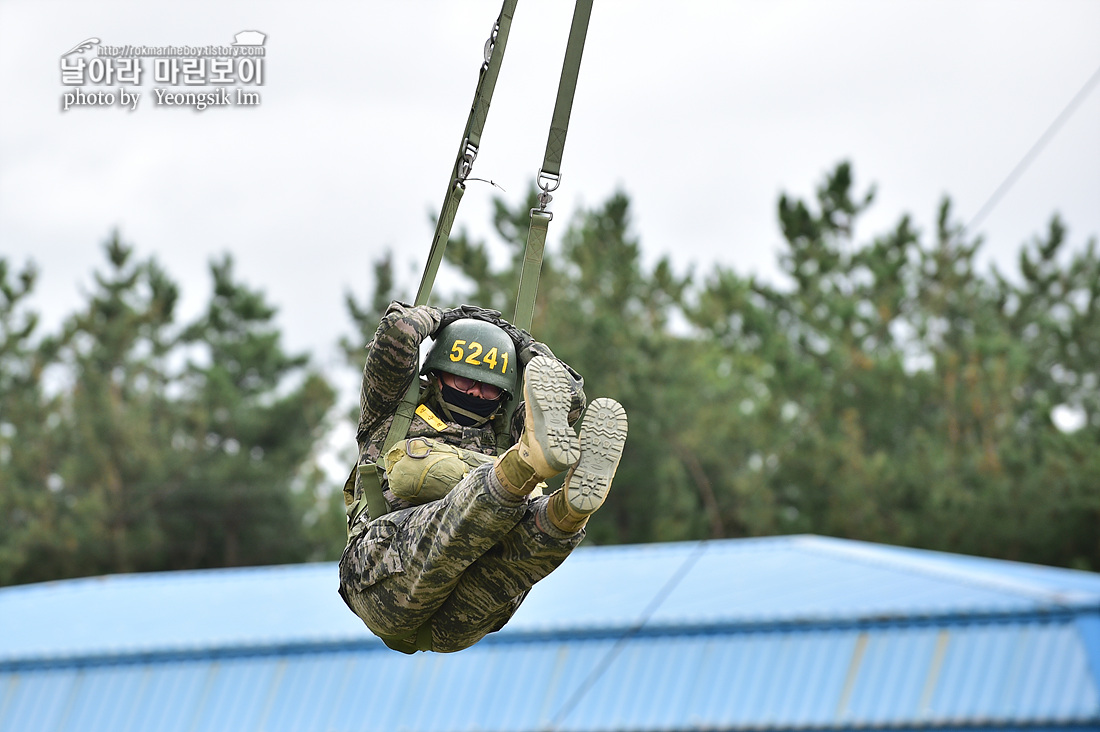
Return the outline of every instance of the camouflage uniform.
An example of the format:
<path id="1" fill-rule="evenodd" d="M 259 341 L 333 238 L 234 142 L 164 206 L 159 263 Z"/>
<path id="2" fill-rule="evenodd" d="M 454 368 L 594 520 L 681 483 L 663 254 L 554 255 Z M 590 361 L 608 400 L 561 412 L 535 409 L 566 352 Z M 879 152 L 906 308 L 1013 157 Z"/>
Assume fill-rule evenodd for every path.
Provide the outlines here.
<path id="1" fill-rule="evenodd" d="M 443 652 L 462 650 L 505 625 L 533 585 L 554 570 L 582 540 L 585 532 L 565 533 L 547 520 L 547 497 L 518 497 L 502 488 L 488 456 L 443 498 L 417 507 L 397 498 L 383 481 L 384 496 L 394 511 L 373 519 L 365 509 L 349 527 L 349 541 L 340 562 L 340 592 L 351 609 L 392 648 L 412 653 L 418 647 Z M 361 393 L 361 413 L 357 437 L 361 464 L 377 463 L 395 411 L 418 368 L 420 342 L 435 333 L 450 312 L 431 307 L 414 307 L 392 302 L 368 348 Z M 438 431 L 416 413 L 406 437 L 425 437 L 485 456 L 497 454 L 493 422 L 481 427 L 464 427 L 451 421 Z M 363 494 L 357 469 L 345 488 L 345 500 L 350 506 Z M 583 382 L 576 377 L 570 416 L 579 415 L 584 405 Z M 528 343 L 527 356 L 550 353 L 542 344 Z M 523 429 L 518 418 L 510 429 L 514 441 Z M 522 406 L 514 412 L 523 416 Z"/>

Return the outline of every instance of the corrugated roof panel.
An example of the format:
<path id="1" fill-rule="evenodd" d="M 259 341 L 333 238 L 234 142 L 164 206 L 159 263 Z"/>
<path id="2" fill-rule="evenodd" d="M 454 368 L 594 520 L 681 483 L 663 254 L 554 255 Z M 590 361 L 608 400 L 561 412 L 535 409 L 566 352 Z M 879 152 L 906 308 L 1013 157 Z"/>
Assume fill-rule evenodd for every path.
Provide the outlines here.
<path id="1" fill-rule="evenodd" d="M 108 653 L 122 654 L 160 650 L 204 649 L 216 646 L 257 645 L 285 642 L 321 642 L 369 637 L 369 633 L 337 596 L 338 573 L 335 563 L 275 567 L 122 575 L 0 588 L 0 626 L 11 630 L 0 635 L 0 660 Z"/>
<path id="2" fill-rule="evenodd" d="M 785 639 L 787 644 L 801 649 L 800 664 L 792 669 L 784 682 L 774 685 L 785 691 L 788 704 L 776 707 L 773 712 L 776 723 L 788 726 L 799 726 L 807 724 L 821 724 L 823 720 L 831 720 L 835 717 L 839 699 L 844 696 L 846 685 L 846 677 L 851 664 L 851 658 L 858 645 L 858 634 L 851 631 L 843 632 L 835 631 L 811 634 L 812 642 L 803 643 L 793 635 Z M 788 705 L 790 700 L 804 699 L 801 709 Z M 769 640 L 768 635 L 761 635 L 762 640 Z M 768 652 L 765 644 L 763 652 Z"/>
<path id="3" fill-rule="evenodd" d="M 515 693 L 516 671 L 514 667 L 508 672 L 502 672 L 500 654 L 487 654 L 478 660 L 462 653 L 449 659 L 448 663 L 438 666 L 438 673 L 423 686 L 417 688 L 409 701 L 419 706 L 419 718 L 424 726 L 434 729 L 450 728 L 459 732 L 477 728 L 477 710 L 489 708 L 486 700 L 508 698 L 503 692 Z M 462 699 L 467 703 L 460 707 L 451 709 L 444 706 L 423 703 L 430 689 L 445 688 L 449 699 Z"/>
<path id="4" fill-rule="evenodd" d="M 707 639 L 715 648 L 715 652 L 726 657 L 726 674 L 716 677 L 726 693 L 713 699 L 714 707 L 699 709 L 701 714 L 713 715 L 712 724 L 718 719 L 727 719 L 732 726 L 741 726 L 756 715 L 752 708 L 753 700 L 759 696 L 763 676 L 758 670 L 765 652 L 758 634 L 748 634 L 736 645 L 716 639 Z"/>
<path id="5" fill-rule="evenodd" d="M 865 631 L 861 633 L 865 640 L 864 651 L 854 674 L 851 692 L 847 700 L 843 719 L 858 720 L 865 724 L 880 725 L 896 724 L 900 719 L 909 719 L 918 713 L 921 698 L 926 686 L 939 633 L 936 628 L 890 628 L 870 633 Z"/>
<path id="6" fill-rule="evenodd" d="M 140 692 L 148 670 L 132 666 L 119 666 L 100 669 L 94 672 L 79 672 L 62 721 L 55 729 L 59 732 L 82 732 L 87 729 L 105 730 L 126 728 L 135 710 L 117 704 L 115 698 L 132 699 L 141 699 Z"/>
<path id="7" fill-rule="evenodd" d="M 119 728 L 118 732 L 129 732 L 133 730 L 156 730 L 166 732 L 187 732 L 197 710 L 202 709 L 202 692 L 211 676 L 213 663 L 208 662 L 192 661 L 168 664 L 138 666 L 148 675 L 145 695 L 124 702 L 131 708 L 130 723 L 128 727 Z M 109 697 L 119 703 L 120 696 L 113 694 Z M 86 673 L 94 673 L 97 667 L 90 667 Z M 96 732 L 94 728 L 84 728 L 89 732 Z"/>
<path id="8" fill-rule="evenodd" d="M 1082 675 L 1087 672 L 1088 667 L 1087 660 L 1080 645 L 1080 638 L 1073 628 L 1065 632 L 1055 635 L 1046 643 L 1039 642 L 1045 646 L 1046 656 L 1042 661 L 1047 671 L 1045 692 L 1049 701 L 1048 712 L 1052 720 L 1064 721 L 1078 715 L 1083 710 L 1096 707 L 1098 700 L 1097 687 L 1091 683 L 1083 683 Z"/>
<path id="9" fill-rule="evenodd" d="M 200 706 L 203 691 L 213 670 L 213 664 L 208 661 L 186 661 L 169 664 L 151 665 L 145 667 L 150 673 L 147 696 L 133 701 L 136 708 L 131 730 L 156 730 L 166 732 L 186 732 L 195 712 Z"/>
<path id="10" fill-rule="evenodd" d="M 334 564 L 115 577 L 0 589 L 0 732 L 42 729 L 123 732 L 373 730 L 423 732 L 521 732 L 554 727 L 563 731 L 784 728 L 864 726 L 1075 723 L 1100 725 L 1100 621 L 1100 576 L 1017 564 L 998 575 L 1002 563 L 814 537 L 582 549 L 535 589 L 507 629 L 463 653 L 403 655 L 383 649 L 337 598 Z M 642 633 L 617 644 L 667 590 Z"/>
<path id="11" fill-rule="evenodd" d="M 688 717 L 695 726 L 705 728 L 712 724 L 715 718 L 727 716 L 729 708 L 736 707 L 735 695 L 744 688 L 751 675 L 740 657 L 730 653 L 726 648 L 708 638 L 694 637 L 684 640 L 682 654 L 692 650 L 701 660 L 698 666 L 691 667 L 684 663 L 698 690 L 693 696 Z"/>
<path id="12" fill-rule="evenodd" d="M 200 703 L 201 713 L 196 715 L 192 728 L 212 732 L 234 732 L 239 729 L 262 729 L 269 716 L 270 707 L 279 690 L 281 678 L 289 663 L 285 658 L 222 659 L 212 664 L 211 673 L 203 690 L 203 697 Z M 265 690 L 263 694 L 257 694 L 255 690 Z"/>
<path id="13" fill-rule="evenodd" d="M 459 663 L 459 658 L 468 655 L 464 652 L 448 657 L 447 673 L 439 677 L 445 683 L 461 676 L 462 682 L 456 686 L 455 698 L 468 693 L 483 709 L 492 707 L 493 713 L 488 721 L 475 707 L 462 710 L 454 720 L 456 730 L 489 728 L 507 730 L 517 727 L 522 728 L 531 718 L 537 718 L 540 712 L 538 705 L 543 701 L 544 687 L 552 684 L 557 654 L 564 650 L 556 644 L 533 643 L 487 646 L 484 661 L 488 674 L 481 673 L 482 665 L 477 659 L 464 659 Z M 422 720 L 434 723 L 448 715 L 444 707 L 425 710 Z M 399 717 L 394 717 L 394 723 L 401 724 Z"/>
<path id="14" fill-rule="evenodd" d="M 1030 624 L 1022 628 L 1016 625 L 979 627 L 967 632 L 954 631 L 945 657 L 942 679 L 934 694 L 930 718 L 938 724 L 960 724 L 975 720 L 985 722 L 1025 718 L 1037 721 L 1072 720 L 1098 716 L 1100 704 L 1095 681 L 1089 672 L 1084 652 L 1072 625 L 1045 626 Z"/>
<path id="15" fill-rule="evenodd" d="M 639 670 L 637 659 L 626 652 L 631 649 L 624 647 L 615 662 L 616 673 L 609 676 L 606 672 L 590 681 L 591 672 L 599 667 L 614 647 L 616 641 L 609 639 L 578 644 L 568 658 L 570 665 L 559 687 L 561 691 L 552 701 L 550 721 L 557 721 L 556 730 L 575 730 L 579 724 L 595 731 L 614 729 L 616 719 L 637 696 L 633 692 L 628 698 L 618 692 L 622 688 L 634 688 L 631 682 Z"/>
<path id="16" fill-rule="evenodd" d="M 802 666 L 809 661 L 816 650 L 792 636 L 787 636 L 778 643 L 777 651 L 774 655 L 775 661 L 774 677 L 789 679 L 787 684 L 773 684 L 761 698 L 761 719 L 765 725 L 791 724 L 793 713 L 792 704 L 800 697 L 806 696 L 799 688 L 800 679 L 805 683 L 806 675 L 799 673 Z"/>
<path id="17" fill-rule="evenodd" d="M 391 671 L 378 662 L 381 652 L 346 652 L 318 656 L 306 655 L 288 667 L 282 686 L 286 691 L 277 695 L 272 711 L 272 723 L 269 732 L 319 732 L 331 730 L 348 730 L 373 729 L 378 727 L 364 727 L 364 716 L 378 722 L 379 712 L 393 705 L 399 679 L 390 675 L 386 683 L 393 684 L 388 694 L 380 673 Z M 292 726 L 298 722 L 303 726 Z"/>
<path id="18" fill-rule="evenodd" d="M 1050 592 L 1071 595 L 1078 593 L 1095 596 L 1100 590 L 1100 578 L 1096 573 L 990 558 L 955 554 L 903 547 L 842 540 L 816 536 L 791 537 L 808 546 L 818 546 L 836 552 L 854 548 L 866 556 L 873 556 L 878 560 L 938 573 L 985 577 L 987 581 L 995 579 L 999 581 L 1011 580 Z"/>
<path id="19" fill-rule="evenodd" d="M 875 545 L 817 537 L 785 537 L 768 539 L 656 545 L 649 547 L 607 547 L 577 552 L 557 572 L 538 586 L 507 630 L 512 631 L 577 627 L 594 628 L 630 625 L 669 578 L 684 573 L 674 591 L 652 617 L 652 624 L 668 625 L 847 620 L 869 618 L 1030 612 L 1100 602 L 1100 578 L 1093 574 L 1037 567 L 1013 564 L 1013 576 L 997 576 L 995 559 L 954 565 L 951 555 L 913 550 L 905 552 L 882 551 Z M 599 593 L 579 593 L 577 587 L 600 587 Z"/>
<path id="20" fill-rule="evenodd" d="M 696 689 L 680 698 L 670 698 L 656 690 L 650 695 L 652 705 L 668 709 L 670 720 L 686 713 L 693 725 L 703 728 L 727 725 L 801 725 L 830 718 L 842 685 L 848 657 L 854 644 L 854 634 L 834 632 L 794 636 L 781 633 L 756 632 L 727 637 L 699 636 L 671 643 L 659 654 L 668 661 L 660 666 L 673 674 L 682 674 L 685 682 Z M 636 653 L 652 662 L 653 648 L 639 638 Z M 776 679 L 783 679 L 783 683 L 772 683 Z"/>
<path id="21" fill-rule="evenodd" d="M 45 674 L 0 674 L 0 689 L 5 689 L 0 702 L 0 730 L 14 732 L 42 729 L 55 729 L 66 709 L 67 700 L 71 698 L 78 673 L 73 668 Z"/>
<path id="22" fill-rule="evenodd" d="M 622 547 L 606 547 L 582 548 L 574 552 L 559 569 L 537 584 L 504 631 L 558 630 L 566 628 L 617 628 L 632 625 L 656 594 L 680 569 L 694 544 L 662 545 L 655 544 L 634 546 L 635 551 L 624 553 Z"/>
<path id="23" fill-rule="evenodd" d="M 621 704 L 629 718 L 633 720 L 632 726 L 638 724 L 638 720 L 650 720 L 653 729 L 674 729 L 684 724 L 683 712 L 698 708 L 700 674 L 707 663 L 706 648 L 693 640 L 679 649 L 679 667 L 665 666 L 654 666 L 650 672 L 638 667 L 639 689 L 633 705 L 626 699 Z M 622 659 L 621 663 L 641 667 L 649 665 L 634 655 L 634 648 L 627 648 L 632 654 Z M 669 638 L 663 638 L 659 653 L 670 653 Z M 714 685 L 715 679 L 709 679 L 710 685 Z"/>
<path id="24" fill-rule="evenodd" d="M 967 679 L 981 677 L 976 687 L 990 686 L 998 692 L 992 701 L 979 695 L 976 705 L 965 690 L 949 699 L 933 694 L 939 685 L 968 687 L 950 674 L 933 674 L 942 643 L 941 630 L 876 628 L 868 630 L 832 630 L 801 633 L 740 633 L 729 636 L 704 636 L 688 638 L 640 638 L 632 640 L 600 682 L 577 704 L 561 729 L 665 729 L 667 720 L 689 721 L 692 728 L 737 728 L 829 726 L 894 726 L 924 722 L 936 724 L 1014 723 L 1049 714 L 1034 698 L 1025 709 L 1008 710 L 1003 700 L 1014 698 L 1010 668 L 1000 665 L 995 654 L 973 658 Z M 1057 705 L 1062 721 L 1100 720 L 1095 684 L 1081 663 L 1070 663 L 1063 685 L 1073 691 L 1044 697 L 1046 706 Z M 1056 631 L 1049 626 L 999 627 L 993 629 L 1009 648 L 1022 635 L 1040 634 L 1053 649 L 1073 633 L 1065 625 Z M 947 642 L 974 635 L 978 641 L 967 645 L 976 649 L 990 636 L 990 628 L 952 627 Z M 613 640 L 576 642 L 600 656 L 609 652 Z M 1044 648 L 1032 645 L 1030 661 L 1043 667 Z M 707 693 L 682 693 L 686 686 L 709 687 Z M 578 668 L 572 675 L 581 684 L 586 671 Z M 1065 660 L 1065 648 L 1053 652 Z M 821 673 L 806 673 L 809 668 L 821 669 Z M 706 655 L 710 663 L 698 663 Z"/>
<path id="25" fill-rule="evenodd" d="M 613 660 L 619 671 L 611 676 L 604 674 L 592 688 L 591 695 L 597 703 L 591 704 L 592 713 L 601 715 L 594 720 L 599 722 L 598 729 L 615 729 L 618 724 L 635 729 L 645 724 L 654 729 L 667 729 L 671 717 L 683 709 L 685 677 L 692 677 L 691 682 L 697 681 L 691 667 L 693 648 L 684 648 L 679 668 L 646 663 L 646 655 L 650 652 L 664 654 L 669 652 L 670 639 L 654 639 L 648 648 L 644 649 L 633 643 L 622 644 Z M 631 696 L 616 693 L 619 684 L 633 689 L 635 693 Z M 605 643 L 606 652 L 611 653 L 614 645 Z M 577 678 L 577 688 L 585 688 L 581 679 Z M 559 702 L 567 709 L 568 700 L 563 698 Z M 579 708 L 575 715 L 582 715 Z M 602 697 L 603 704 L 598 703 Z"/>
<path id="26" fill-rule="evenodd" d="M 1046 612 L 1100 606 L 1100 575 L 901 549 L 819 537 L 778 538 L 580 549 L 534 590 L 501 635 L 541 632 L 569 633 L 633 626 L 672 579 L 678 583 L 652 615 L 649 625 L 678 626 L 802 622 L 849 622 L 853 620 Z M 84 655 L 196 650 L 232 646 L 368 641 L 372 636 L 338 598 L 336 564 L 115 576 L 0 589 L 0 643 L 0 661 Z"/>
<path id="27" fill-rule="evenodd" d="M 809 724 L 811 720 L 826 718 L 831 711 L 831 701 L 839 695 L 843 681 L 847 658 L 851 651 L 851 637 L 840 633 L 821 633 L 805 639 L 786 638 L 784 644 L 790 648 L 791 659 L 789 683 L 775 688 L 783 693 L 777 697 L 773 707 L 776 723 L 797 726 Z M 816 693 L 806 694 L 805 689 L 814 689 Z"/>
<path id="28" fill-rule="evenodd" d="M 534 718 L 543 726 L 556 724 L 563 711 L 563 706 L 571 700 L 575 691 L 610 649 L 608 642 L 586 642 L 567 644 L 550 644 L 554 651 L 554 664 L 546 667 L 547 672 L 543 698 L 537 701 Z M 515 652 L 522 654 L 532 646 L 524 644 L 515 646 Z M 520 728 L 524 728 L 530 722 L 525 716 L 521 718 Z M 511 644 L 507 647 L 502 646 L 502 650 L 512 651 Z"/>
<path id="29" fill-rule="evenodd" d="M 0 674 L 0 730 L 7 732 L 43 729 L 79 729 L 83 732 L 123 732 L 209 730 L 311 732 L 335 729 L 425 732 L 525 732 L 550 728 L 568 731 L 779 728 L 1066 723 L 1100 724 L 1100 700 L 1072 622 L 1027 622 L 912 628 L 883 627 L 760 631 L 681 636 L 637 636 L 616 647 L 616 638 L 482 644 L 459 654 L 403 656 L 384 649 L 88 666 L 79 670 L 52 668 Z"/>
<path id="30" fill-rule="evenodd" d="M 355 675 L 355 655 L 343 653 L 322 657 L 306 656 L 288 665 L 277 689 L 296 689 L 294 694 L 276 692 L 267 704 L 270 708 L 266 727 L 273 731 L 283 729 L 300 731 L 340 729 L 331 722 L 340 706 L 349 702 L 361 709 L 366 708 L 364 691 L 369 685 L 379 683 L 365 668 Z M 309 707 L 296 702 L 299 698 L 310 699 Z"/>
<path id="31" fill-rule="evenodd" d="M 694 567 L 653 617 L 654 624 L 836 620 L 863 617 L 905 617 L 965 613 L 1022 612 L 1056 603 L 1054 592 L 1045 595 L 1019 583 L 1009 586 L 991 577 L 985 584 L 973 572 L 963 575 L 946 569 L 934 573 L 929 562 L 918 565 L 911 559 L 866 560 L 874 553 L 853 551 L 852 542 L 840 542 L 840 552 L 834 541 L 810 541 L 806 538 L 779 543 L 772 542 L 749 546 L 731 542 L 710 542 Z M 684 562 L 691 556 L 685 546 L 678 552 Z"/>

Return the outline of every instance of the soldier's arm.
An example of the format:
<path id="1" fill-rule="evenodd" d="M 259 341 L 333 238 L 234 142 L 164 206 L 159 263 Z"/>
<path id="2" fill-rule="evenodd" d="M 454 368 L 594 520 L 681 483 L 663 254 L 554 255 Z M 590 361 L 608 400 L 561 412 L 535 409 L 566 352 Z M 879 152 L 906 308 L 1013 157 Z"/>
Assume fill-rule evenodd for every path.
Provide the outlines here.
<path id="1" fill-rule="evenodd" d="M 417 377 L 420 343 L 438 330 L 443 313 L 439 308 L 424 306 L 413 307 L 396 301 L 390 304 L 372 340 L 368 345 L 360 398 L 361 410 L 358 431 L 359 443 L 363 443 L 384 420 L 394 412 L 412 381 Z"/>

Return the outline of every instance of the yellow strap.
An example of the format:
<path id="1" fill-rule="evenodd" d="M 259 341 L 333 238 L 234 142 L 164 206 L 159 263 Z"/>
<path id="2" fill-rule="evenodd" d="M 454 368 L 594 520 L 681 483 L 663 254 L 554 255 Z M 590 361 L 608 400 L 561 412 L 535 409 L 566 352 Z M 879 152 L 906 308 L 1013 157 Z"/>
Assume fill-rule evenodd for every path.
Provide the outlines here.
<path id="1" fill-rule="evenodd" d="M 440 432 L 446 431 L 447 425 L 425 404 L 420 404 L 414 412 L 419 416 L 430 426 Z"/>

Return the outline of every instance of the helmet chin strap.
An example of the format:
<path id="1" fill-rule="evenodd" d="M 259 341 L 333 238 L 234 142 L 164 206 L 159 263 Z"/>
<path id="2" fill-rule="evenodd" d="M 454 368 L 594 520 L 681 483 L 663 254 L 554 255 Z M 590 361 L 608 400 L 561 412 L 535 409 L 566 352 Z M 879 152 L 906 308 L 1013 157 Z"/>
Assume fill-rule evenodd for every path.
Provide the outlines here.
<path id="1" fill-rule="evenodd" d="M 449 421 L 461 424 L 454 415 L 460 415 L 473 422 L 473 424 L 464 426 L 480 427 L 486 424 L 500 412 L 500 401 L 489 415 L 481 415 L 454 405 L 446 401 L 443 395 L 441 384 L 438 374 L 432 373 L 429 382 L 429 398 L 435 400 Z"/>

